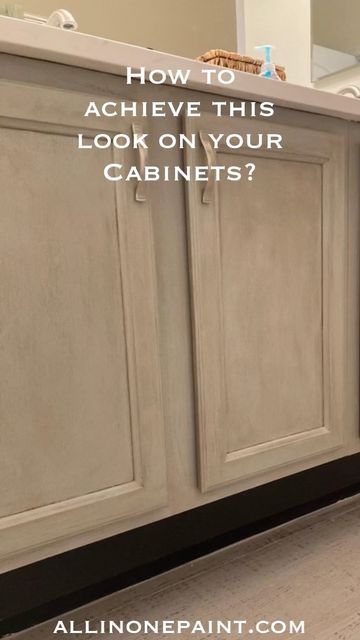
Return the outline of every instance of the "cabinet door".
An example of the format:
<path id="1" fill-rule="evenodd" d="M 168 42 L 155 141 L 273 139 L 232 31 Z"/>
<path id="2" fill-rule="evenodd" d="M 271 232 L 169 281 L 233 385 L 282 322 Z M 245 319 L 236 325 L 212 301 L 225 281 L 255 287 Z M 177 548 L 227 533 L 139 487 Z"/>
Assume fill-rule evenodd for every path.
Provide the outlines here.
<path id="1" fill-rule="evenodd" d="M 0 470 L 0 558 L 52 543 L 158 508 L 166 502 L 165 462 L 155 302 L 156 294 L 150 208 L 148 198 L 141 202 L 135 199 L 135 183 L 105 181 L 103 167 L 114 160 L 128 166 L 138 161 L 132 151 L 77 151 L 77 132 L 85 132 L 88 143 L 104 124 L 82 118 L 91 97 L 75 93 L 1 83 L 0 96 L 0 177 L 1 193 L 0 244 L 2 293 L 0 299 L 0 405 L 1 427 Z M 131 133 L 133 121 L 123 119 L 108 125 L 108 130 Z M 137 124 L 146 129 L 146 119 Z"/>
<path id="2" fill-rule="evenodd" d="M 345 340 L 344 303 L 346 292 L 346 219 L 344 174 L 345 134 L 329 133 L 247 120 L 224 118 L 203 114 L 201 118 L 186 120 L 186 132 L 199 134 L 198 149 L 187 151 L 186 165 L 205 165 L 207 158 L 213 164 L 227 167 L 255 162 L 256 169 L 250 182 L 246 168 L 240 182 L 221 180 L 213 183 L 191 182 L 187 183 L 191 266 L 195 372 L 197 387 L 198 439 L 201 489 L 205 491 L 254 476 L 265 482 L 267 471 L 286 466 L 285 474 L 297 469 L 295 464 L 308 458 L 311 466 L 325 452 L 341 449 L 344 429 Z M 284 150 L 231 150 L 224 146 L 205 155 L 203 145 L 208 145 L 209 133 L 240 133 L 282 133 L 284 141 Z"/>

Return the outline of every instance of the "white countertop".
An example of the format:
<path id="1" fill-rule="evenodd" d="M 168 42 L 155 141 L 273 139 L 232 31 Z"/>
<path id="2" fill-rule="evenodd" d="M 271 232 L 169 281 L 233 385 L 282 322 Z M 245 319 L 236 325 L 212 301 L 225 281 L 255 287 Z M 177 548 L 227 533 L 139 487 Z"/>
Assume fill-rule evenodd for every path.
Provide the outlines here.
<path id="1" fill-rule="evenodd" d="M 68 31 L 11 18 L 0 17 L 0 52 L 54 62 L 119 75 L 125 75 L 127 66 L 136 69 L 144 66 L 148 72 L 154 69 L 191 69 L 191 75 L 187 87 L 202 91 L 220 94 L 233 98 L 267 100 L 277 105 L 309 112 L 335 116 L 347 120 L 360 121 L 360 100 L 337 95 L 311 88 L 260 78 L 251 74 L 237 72 L 235 82 L 230 85 L 224 85 L 215 80 L 210 86 L 205 83 L 201 69 L 210 67 L 201 63 L 177 56 L 81 33 Z"/>

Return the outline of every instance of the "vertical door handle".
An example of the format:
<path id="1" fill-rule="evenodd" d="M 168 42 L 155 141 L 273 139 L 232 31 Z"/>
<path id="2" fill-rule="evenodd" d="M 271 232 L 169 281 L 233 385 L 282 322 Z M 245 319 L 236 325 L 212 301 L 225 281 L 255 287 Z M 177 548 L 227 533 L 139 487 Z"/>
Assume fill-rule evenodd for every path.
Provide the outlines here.
<path id="1" fill-rule="evenodd" d="M 138 168 L 141 179 L 138 183 L 135 192 L 135 200 L 138 202 L 146 202 L 147 196 L 147 185 L 144 179 L 145 177 L 145 168 L 148 163 L 148 149 L 144 148 L 140 145 L 138 148 L 139 160 L 139 166 Z M 137 135 L 141 136 L 144 132 L 140 124 L 132 123 L 132 129 L 133 135 L 137 134 Z"/>
<path id="2" fill-rule="evenodd" d="M 208 168 L 208 179 L 205 187 L 202 194 L 202 204 L 209 204 L 213 201 L 215 182 L 215 173 L 211 170 L 214 165 L 216 165 L 216 152 L 213 147 L 211 142 L 207 134 L 201 131 L 199 133 L 200 139 L 206 155 Z"/>

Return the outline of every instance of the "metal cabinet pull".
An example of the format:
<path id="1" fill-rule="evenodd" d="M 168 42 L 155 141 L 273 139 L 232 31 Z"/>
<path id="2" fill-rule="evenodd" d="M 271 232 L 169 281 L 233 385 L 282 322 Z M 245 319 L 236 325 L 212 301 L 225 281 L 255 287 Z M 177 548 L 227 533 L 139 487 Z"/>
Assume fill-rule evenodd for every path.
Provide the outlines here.
<path id="1" fill-rule="evenodd" d="M 138 147 L 139 159 L 139 173 L 141 177 L 141 181 L 138 182 L 135 193 L 135 200 L 138 202 L 146 202 L 147 196 L 147 186 L 145 180 L 145 168 L 148 163 L 148 150 L 140 146 Z M 132 123 L 132 131 L 134 136 L 137 135 L 141 136 L 144 132 L 141 126 L 136 123 Z"/>
<path id="2" fill-rule="evenodd" d="M 207 182 L 202 194 L 202 204 L 210 204 L 213 199 L 215 180 L 215 173 L 211 171 L 212 167 L 216 164 L 216 153 L 207 134 L 201 131 L 199 133 L 200 139 L 204 149 L 206 155 L 209 173 Z"/>

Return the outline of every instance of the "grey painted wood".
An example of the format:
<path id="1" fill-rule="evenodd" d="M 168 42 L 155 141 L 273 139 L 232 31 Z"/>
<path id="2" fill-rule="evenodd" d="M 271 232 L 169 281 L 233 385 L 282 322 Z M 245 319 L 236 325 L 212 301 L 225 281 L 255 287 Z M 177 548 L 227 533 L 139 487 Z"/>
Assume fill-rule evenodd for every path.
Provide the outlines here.
<path id="1" fill-rule="evenodd" d="M 166 477 L 157 326 L 155 268 L 149 201 L 137 203 L 132 185 L 105 182 L 102 165 L 113 160 L 111 153 L 81 153 L 76 150 L 75 126 L 79 126 L 86 101 L 80 94 L 2 83 L 0 102 L 2 212 L 1 216 L 2 292 L 0 315 L 2 331 L 0 375 L 2 425 L 0 523 L 1 533 L 0 556 L 3 561 L 14 554 L 158 508 L 166 503 Z M 95 136 L 91 123 L 87 124 L 87 137 Z M 126 157 L 117 152 L 121 163 L 131 159 Z M 126 119 L 122 122 L 125 132 L 131 123 Z"/>
<path id="2" fill-rule="evenodd" d="M 227 167 L 252 161 L 257 162 L 253 180 L 248 181 L 246 168 L 241 182 L 216 182 L 213 197 L 201 198 L 202 183 L 187 182 L 195 345 L 195 368 L 198 388 L 197 405 L 201 475 L 201 487 L 204 491 L 285 463 L 297 463 L 301 458 L 312 457 L 343 446 L 344 433 L 346 365 L 349 355 L 345 341 L 346 311 L 346 267 L 348 258 L 345 162 L 347 127 L 343 126 L 341 135 L 278 125 L 276 131 L 282 135 L 285 148 L 277 150 L 230 150 L 221 143 L 213 163 Z M 187 132 L 201 131 L 201 135 L 236 133 L 238 124 L 234 119 L 205 114 L 200 118 L 187 120 Z M 273 125 L 257 121 L 245 123 L 251 134 L 273 132 Z M 190 165 L 201 164 L 201 148 L 186 153 Z"/>
<path id="3" fill-rule="evenodd" d="M 193 247 L 187 218 L 202 222 L 201 192 L 194 192 L 194 209 L 186 210 L 186 186 L 180 181 L 147 184 L 146 202 L 135 202 L 135 184 L 108 185 L 100 174 L 109 152 L 75 153 L 75 134 L 80 130 L 92 137 L 98 130 L 131 130 L 133 120 L 84 123 L 82 114 L 90 97 L 143 101 L 145 88 L 126 85 L 124 78 L 1 54 L 0 135 L 5 153 L 0 157 L 3 200 L 0 243 L 4 278 L 1 305 L 2 355 L 0 388 L 7 391 L 0 396 L 3 421 L 2 478 L 0 533 L 1 572 L 112 535 L 360 450 L 358 427 L 359 349 L 359 263 L 358 127 L 330 118 L 277 108 L 272 127 L 286 127 L 290 146 L 282 159 L 259 159 L 264 186 L 253 199 L 249 182 L 243 200 L 247 207 L 239 219 L 235 214 L 236 189 L 224 184 L 217 193 L 226 209 L 222 221 L 226 340 L 220 351 L 228 360 L 225 389 L 231 399 L 230 429 L 221 433 L 213 416 L 203 423 L 199 440 L 199 354 L 194 347 L 198 322 L 193 323 L 202 297 L 194 293 L 190 255 L 201 257 L 203 246 Z M 212 95 L 176 88 L 146 86 L 147 100 L 200 100 L 204 123 L 209 123 Z M 155 137 L 162 133 L 179 134 L 185 127 L 180 118 L 139 121 Z M 182 150 L 165 151 L 154 145 L 149 155 L 152 165 L 183 165 Z M 331 320 L 324 352 L 329 361 L 320 366 L 319 313 Z M 254 370 L 247 381 L 241 362 L 264 366 L 267 387 L 259 386 Z M 245 302 L 249 309 L 244 328 L 250 333 L 245 345 L 237 338 L 237 323 Z M 272 319 L 273 341 L 257 356 L 258 335 L 266 336 L 266 318 Z M 206 443 L 217 434 L 221 452 L 227 444 L 230 460 L 216 459 Z M 286 175 L 281 192 L 269 192 L 269 221 L 261 215 L 270 184 L 282 179 Z M 331 411 L 322 424 L 320 375 L 325 372 L 325 405 Z M 280 237 L 277 258 L 276 282 L 269 279 L 268 265 Z M 252 427 L 240 428 L 234 410 L 251 413 Z M 273 297 L 279 295 L 280 305 L 260 291 L 263 271 Z M 215 264 L 208 300 L 214 302 L 213 290 L 220 273 Z M 260 403 L 250 403 L 261 391 L 266 399 L 267 417 Z M 251 128 L 250 120 L 236 118 L 231 127 Z M 320 170 L 325 177 L 325 199 L 320 207 Z M 129 166 L 140 160 L 131 150 L 124 159 Z M 320 256 L 319 225 L 324 235 L 326 252 Z M 248 244 L 248 262 L 242 230 L 255 240 Z M 258 202 L 254 220 L 247 212 L 252 201 Z M 299 175 L 308 187 L 304 194 L 295 181 Z M 258 304 L 260 313 L 253 324 L 248 320 Z M 208 233 L 214 238 L 213 218 L 209 217 Z M 283 350 L 278 325 L 286 329 Z M 293 206 L 286 217 L 283 197 Z M 325 270 L 325 280 L 319 278 L 319 262 Z M 254 253 L 254 247 L 262 243 L 265 251 Z M 295 337 L 299 340 L 294 369 Z M 231 289 L 235 272 L 241 274 Z M 334 182 L 326 171 L 337 173 Z M 261 439 L 266 443 L 260 456 Z M 231 160 L 222 152 L 224 163 Z"/>

